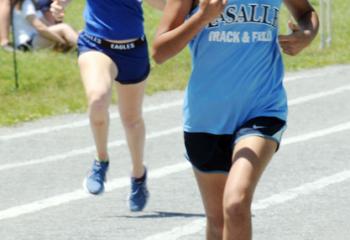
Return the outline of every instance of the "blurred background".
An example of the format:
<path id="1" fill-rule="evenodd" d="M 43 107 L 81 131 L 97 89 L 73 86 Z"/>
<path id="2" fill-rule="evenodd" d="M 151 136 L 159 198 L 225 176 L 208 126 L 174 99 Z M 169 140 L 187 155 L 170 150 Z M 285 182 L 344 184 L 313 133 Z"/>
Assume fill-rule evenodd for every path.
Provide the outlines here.
<path id="1" fill-rule="evenodd" d="M 0 126 L 6 126 L 47 116 L 76 112 L 85 112 L 86 103 L 77 65 L 77 54 L 74 49 L 65 53 L 48 49 L 25 52 L 16 51 L 16 58 L 19 88 L 15 88 L 14 53 L 0 48 Z M 295 71 L 307 68 L 319 68 L 327 65 L 346 64 L 350 63 L 350 2 L 346 0 L 311 0 L 312 5 L 316 8 L 322 19 L 322 29 L 317 38 L 309 48 L 296 57 L 283 56 L 286 66 L 286 71 Z M 172 60 L 161 66 L 156 66 L 152 61 L 152 71 L 148 80 L 147 95 L 160 91 L 185 89 L 191 66 L 188 48 Z M 83 19 L 82 14 L 85 0 L 74 0 L 67 9 L 64 21 L 78 31 L 83 29 Z M 150 44 L 162 13 L 152 9 L 145 4 L 145 26 Z M 287 21 L 291 18 L 284 6 L 280 19 L 280 33 L 287 33 Z M 327 6 L 330 10 L 331 14 L 327 15 Z M 114 96 L 114 102 L 118 97 Z"/>

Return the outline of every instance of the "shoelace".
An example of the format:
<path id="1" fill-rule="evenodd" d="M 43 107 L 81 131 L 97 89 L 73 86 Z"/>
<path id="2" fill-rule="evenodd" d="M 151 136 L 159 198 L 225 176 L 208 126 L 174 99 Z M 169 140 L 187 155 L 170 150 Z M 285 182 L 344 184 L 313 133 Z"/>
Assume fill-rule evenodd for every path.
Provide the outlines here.
<path id="1" fill-rule="evenodd" d="M 132 185 L 132 190 L 131 195 L 137 195 L 140 191 L 145 195 L 147 195 L 147 190 L 144 184 L 146 183 L 144 182 L 139 182 L 141 183 L 135 182 L 133 182 Z"/>

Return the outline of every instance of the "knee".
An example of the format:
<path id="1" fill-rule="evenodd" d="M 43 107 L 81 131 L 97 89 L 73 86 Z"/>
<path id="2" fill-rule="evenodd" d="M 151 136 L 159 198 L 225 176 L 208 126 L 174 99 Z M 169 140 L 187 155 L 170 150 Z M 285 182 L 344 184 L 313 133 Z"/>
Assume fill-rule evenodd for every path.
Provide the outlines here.
<path id="1" fill-rule="evenodd" d="M 87 93 L 88 97 L 89 107 L 90 111 L 105 112 L 107 112 L 109 104 L 109 94 L 107 93 L 95 91 L 91 91 Z"/>
<path id="2" fill-rule="evenodd" d="M 60 30 L 63 34 L 66 33 L 68 33 L 66 32 L 71 30 L 70 24 L 69 26 L 67 23 L 66 23 L 60 23 L 59 26 L 60 26 Z"/>
<path id="3" fill-rule="evenodd" d="M 210 236 L 215 236 L 215 239 L 222 239 L 223 232 L 224 226 L 224 221 L 221 214 L 221 217 L 219 217 L 207 216 L 207 228 L 209 232 Z"/>
<path id="4" fill-rule="evenodd" d="M 67 29 L 71 27 L 66 23 L 61 23 L 62 28 L 63 28 Z"/>
<path id="5" fill-rule="evenodd" d="M 251 207 L 252 197 L 247 194 L 242 193 L 238 194 L 230 194 L 224 198 L 224 215 L 225 221 L 234 222 L 243 222 L 250 218 L 251 213 Z"/>
<path id="6" fill-rule="evenodd" d="M 125 128 L 130 130 L 140 128 L 144 123 L 143 119 L 141 115 L 137 115 L 127 114 L 121 117 L 123 124 L 123 125 Z"/>
<path id="7" fill-rule="evenodd" d="M 92 121 L 92 123 L 99 124 L 103 124 L 107 119 L 108 114 L 109 98 L 108 94 L 104 94 L 93 92 L 88 94 L 89 108 L 89 112 L 90 118 Z"/>

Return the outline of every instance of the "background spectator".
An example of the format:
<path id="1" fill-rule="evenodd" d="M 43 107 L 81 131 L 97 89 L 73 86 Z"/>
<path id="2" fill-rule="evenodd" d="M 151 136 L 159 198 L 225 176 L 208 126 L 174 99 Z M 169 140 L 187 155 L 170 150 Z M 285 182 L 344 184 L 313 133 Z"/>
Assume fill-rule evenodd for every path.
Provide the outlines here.
<path id="1" fill-rule="evenodd" d="M 78 34 L 72 27 L 64 23 L 60 23 L 52 25 L 46 20 L 41 12 L 37 10 L 33 1 L 31 0 L 15 0 L 13 12 L 14 22 L 13 20 L 16 43 L 16 47 L 22 50 L 27 51 L 32 49 L 53 48 L 60 51 L 66 51 L 75 46 L 77 42 Z"/>

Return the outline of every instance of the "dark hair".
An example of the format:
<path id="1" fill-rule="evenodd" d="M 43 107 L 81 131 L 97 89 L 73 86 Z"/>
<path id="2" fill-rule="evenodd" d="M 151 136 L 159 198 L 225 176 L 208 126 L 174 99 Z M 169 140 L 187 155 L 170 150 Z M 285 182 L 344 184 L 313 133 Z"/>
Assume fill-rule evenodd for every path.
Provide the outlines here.
<path id="1" fill-rule="evenodd" d="M 37 10 L 49 9 L 51 4 L 54 1 L 50 0 L 32 0 L 34 3 Z"/>
<path id="2" fill-rule="evenodd" d="M 48 9 L 52 1 L 53 0 L 30 0 L 34 5 L 36 10 L 40 10 L 46 7 Z M 23 2 L 26 0 L 11 0 L 12 4 L 12 6 L 17 7 L 20 9 L 22 8 Z"/>

